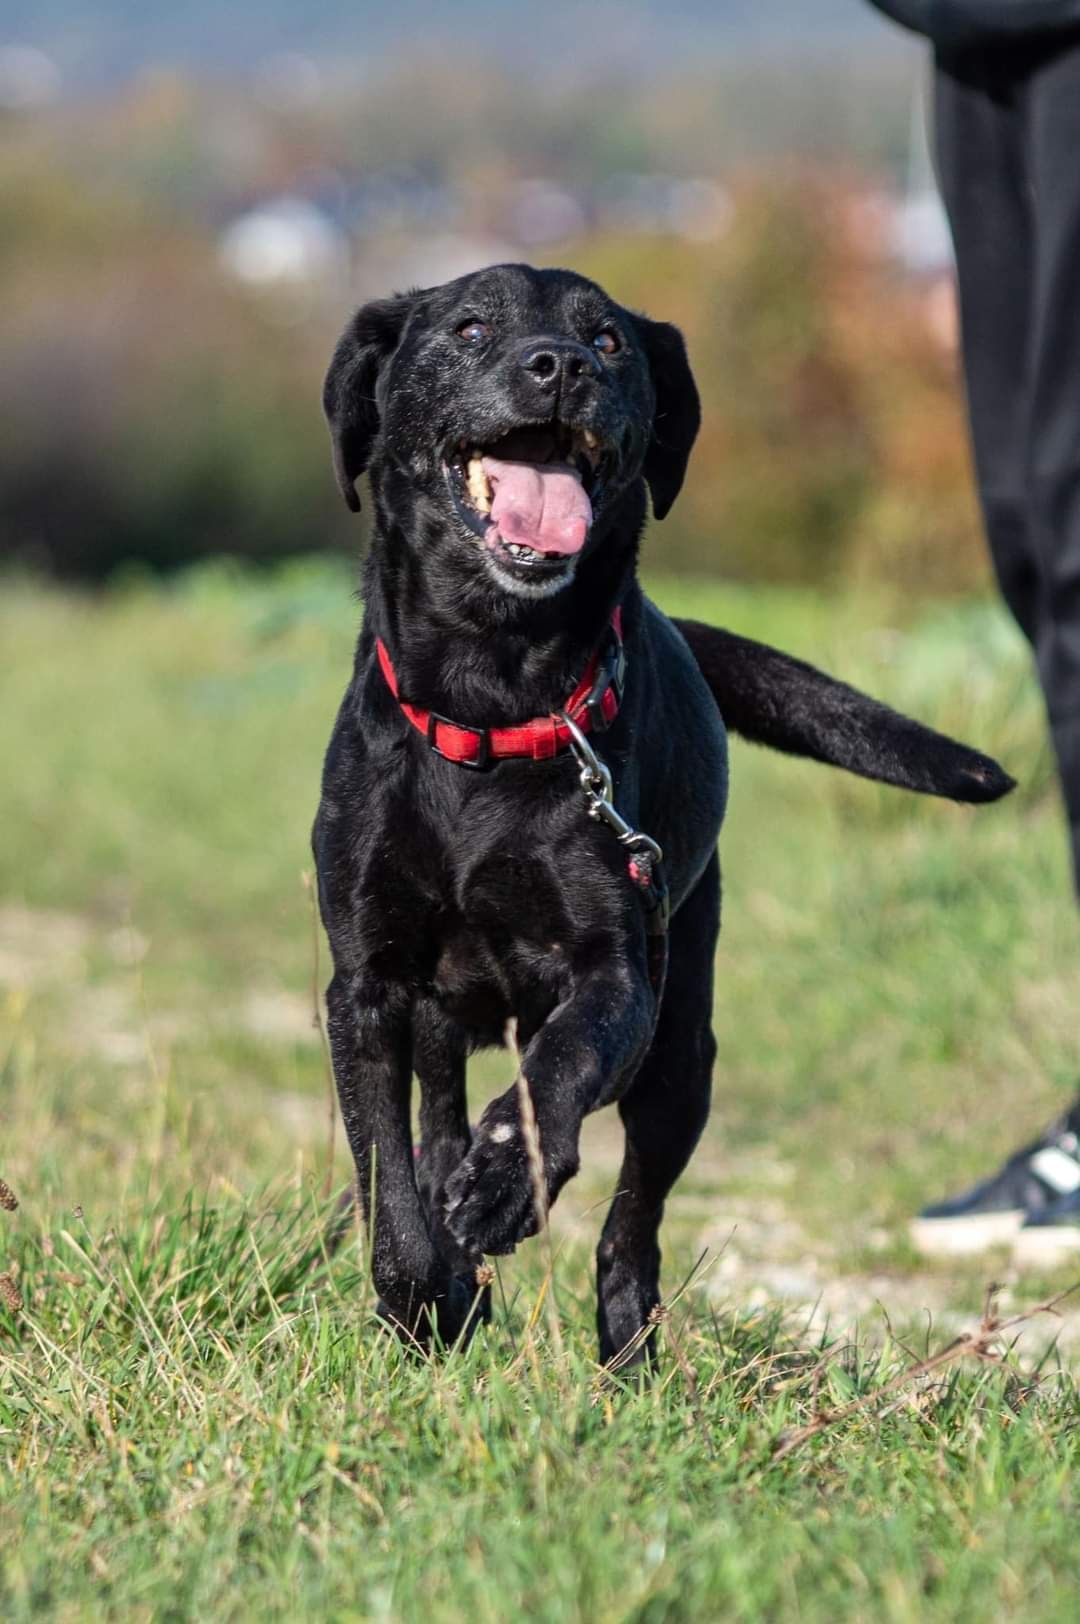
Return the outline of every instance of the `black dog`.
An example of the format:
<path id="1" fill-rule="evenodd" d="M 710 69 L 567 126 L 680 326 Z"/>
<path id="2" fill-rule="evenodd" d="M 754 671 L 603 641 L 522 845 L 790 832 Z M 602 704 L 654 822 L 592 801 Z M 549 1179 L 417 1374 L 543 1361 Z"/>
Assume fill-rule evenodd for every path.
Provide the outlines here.
<path id="1" fill-rule="evenodd" d="M 677 498 L 699 423 L 699 401 L 679 331 L 621 308 L 594 284 L 569 272 L 500 265 L 446 285 L 366 305 L 337 344 L 324 392 L 341 492 L 355 511 L 357 476 L 369 469 L 376 512 L 356 665 L 330 742 L 314 839 L 321 903 L 336 970 L 327 995 L 334 1070 L 372 1240 L 373 1271 L 384 1312 L 408 1339 L 454 1338 L 467 1322 L 481 1256 L 508 1253 L 538 1225 L 517 1088 L 488 1105 L 473 1135 L 466 1110 L 465 1058 L 516 1024 L 550 1203 L 579 1165 L 579 1131 L 585 1114 L 617 1100 L 626 1133 L 625 1159 L 598 1252 L 600 1357 L 606 1362 L 640 1336 L 659 1297 L 658 1231 L 666 1196 L 687 1162 L 706 1121 L 715 1048 L 709 1021 L 721 892 L 716 845 L 728 791 L 725 722 L 745 736 L 905 787 L 968 801 L 992 801 L 1012 786 L 1000 767 L 774 650 L 693 622 L 673 623 L 642 595 L 635 570 L 648 490 L 658 520 Z M 420 1081 L 421 1154 L 414 1162 L 409 1106 L 413 1071 Z"/>

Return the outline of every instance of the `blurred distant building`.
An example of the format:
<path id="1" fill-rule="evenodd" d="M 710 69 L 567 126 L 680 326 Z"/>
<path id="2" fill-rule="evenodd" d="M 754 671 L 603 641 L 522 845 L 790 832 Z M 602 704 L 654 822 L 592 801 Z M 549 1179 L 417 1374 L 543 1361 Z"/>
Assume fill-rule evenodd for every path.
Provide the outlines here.
<path id="1" fill-rule="evenodd" d="M 347 236 L 328 213 L 306 199 L 285 196 L 266 201 L 232 221 L 220 236 L 219 253 L 223 265 L 236 278 L 254 286 L 292 285 L 316 282 L 340 282 L 347 275 L 350 255 Z"/>
<path id="2" fill-rule="evenodd" d="M 693 241 L 708 241 L 721 235 L 731 219 L 731 202 L 727 189 L 717 181 L 704 177 L 681 178 L 655 173 L 623 173 L 614 175 L 605 184 L 597 199 L 597 213 L 600 226 L 618 231 L 676 235 Z"/>
<path id="3" fill-rule="evenodd" d="M 571 193 L 552 181 L 531 179 L 518 183 L 511 191 L 507 213 L 507 227 L 515 240 L 525 246 L 567 241 L 581 236 L 587 228 L 587 213 L 581 202 Z"/>
<path id="4" fill-rule="evenodd" d="M 894 203 L 891 225 L 891 245 L 894 256 L 910 274 L 922 276 L 951 275 L 954 265 L 952 244 L 947 218 L 937 189 L 928 188 L 908 195 Z"/>
<path id="5" fill-rule="evenodd" d="M 445 233 L 423 238 L 389 240 L 385 243 L 372 245 L 365 256 L 363 274 L 366 289 L 372 294 L 383 292 L 389 287 L 430 286 L 465 275 L 487 265 L 514 261 L 520 256 L 516 245 L 497 238 L 463 233 Z"/>
<path id="6" fill-rule="evenodd" d="M 444 182 L 431 176 L 425 176 L 410 165 L 384 167 L 364 173 L 350 183 L 345 212 L 350 231 L 363 238 L 402 232 L 419 234 L 443 232 L 454 228 L 462 211 L 460 200 Z"/>

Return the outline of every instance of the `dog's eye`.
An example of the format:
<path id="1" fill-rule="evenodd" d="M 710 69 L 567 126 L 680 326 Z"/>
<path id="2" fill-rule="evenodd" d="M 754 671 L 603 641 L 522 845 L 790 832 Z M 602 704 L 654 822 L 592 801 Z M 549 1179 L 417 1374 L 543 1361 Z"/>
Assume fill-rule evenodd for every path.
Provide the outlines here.
<path id="1" fill-rule="evenodd" d="M 492 328 L 486 323 L 477 319 L 470 319 L 460 325 L 457 329 L 457 336 L 470 344 L 478 344 L 490 336 Z"/>
<path id="2" fill-rule="evenodd" d="M 618 336 L 611 329 L 602 329 L 595 334 L 592 340 L 592 345 L 598 352 L 608 355 L 616 353 L 621 348 Z"/>

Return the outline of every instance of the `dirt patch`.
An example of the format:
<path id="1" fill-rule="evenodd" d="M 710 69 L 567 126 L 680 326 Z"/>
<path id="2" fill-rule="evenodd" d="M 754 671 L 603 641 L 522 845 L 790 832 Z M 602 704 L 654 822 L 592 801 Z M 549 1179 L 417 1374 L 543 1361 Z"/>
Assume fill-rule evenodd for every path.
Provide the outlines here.
<path id="1" fill-rule="evenodd" d="M 832 1339 L 858 1336 L 868 1345 L 879 1345 L 893 1331 L 920 1354 L 978 1325 L 979 1313 L 967 1307 L 992 1283 L 999 1283 L 998 1308 L 1002 1317 L 1023 1312 L 1038 1302 L 1043 1291 L 1000 1254 L 968 1259 L 956 1274 L 888 1267 L 852 1270 L 841 1263 L 836 1249 L 807 1234 L 794 1215 L 786 1190 L 798 1187 L 793 1167 L 759 1151 L 733 1155 L 707 1135 L 687 1175 L 688 1189 L 677 1188 L 668 1202 L 662 1239 L 666 1252 L 705 1258 L 700 1289 L 723 1311 L 779 1304 L 789 1312 L 791 1328 L 812 1340 L 827 1332 Z M 565 1191 L 551 1215 L 555 1238 L 594 1247 L 615 1186 L 622 1153 L 622 1135 L 616 1114 L 605 1112 L 590 1120 L 583 1136 L 581 1177 Z M 1062 1305 L 1059 1316 L 1039 1316 L 1013 1333 L 1019 1355 L 1029 1365 L 1039 1360 L 1053 1342 L 1068 1362 L 1080 1360 L 1080 1295 Z M 887 1253 L 896 1237 L 876 1226 L 858 1234 L 848 1222 L 838 1236 L 845 1256 Z M 727 1187 L 737 1179 L 737 1194 Z"/>
<path id="2" fill-rule="evenodd" d="M 8 903 L 0 907 L 0 985 L 13 988 L 28 987 L 46 981 L 60 979 L 82 972 L 84 957 L 92 937 L 92 931 L 88 922 L 80 916 L 53 910 L 30 909 Z"/>
<path id="3" fill-rule="evenodd" d="M 253 989 L 244 998 L 239 1011 L 239 1023 L 255 1036 L 272 1041 L 314 1043 L 319 1039 L 314 1022 L 310 997 L 286 990 Z"/>

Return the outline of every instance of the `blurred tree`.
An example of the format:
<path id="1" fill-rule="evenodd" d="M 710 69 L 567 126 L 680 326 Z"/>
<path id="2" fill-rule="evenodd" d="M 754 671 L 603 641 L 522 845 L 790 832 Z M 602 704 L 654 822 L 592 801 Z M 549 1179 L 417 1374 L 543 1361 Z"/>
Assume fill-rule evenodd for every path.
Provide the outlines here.
<path id="1" fill-rule="evenodd" d="M 162 79 L 102 115 L 8 132 L 0 162 L 0 557 L 94 580 L 133 560 L 166 569 L 217 552 L 264 560 L 323 547 L 357 549 L 360 533 L 341 508 L 331 476 L 318 399 L 322 369 L 344 312 L 340 292 L 254 293 L 229 280 L 219 262 L 213 226 L 176 207 L 208 165 L 201 142 L 203 101 Z M 949 290 L 901 276 L 888 254 L 881 197 L 852 176 L 807 165 L 795 170 L 745 171 L 728 183 L 728 215 L 678 222 L 682 235 L 594 230 L 544 256 L 594 275 L 620 300 L 676 322 L 685 329 L 705 408 L 704 428 L 681 502 L 647 543 L 652 564 L 699 573 L 831 584 L 855 574 L 891 579 L 912 590 L 950 590 L 985 581 L 957 395 L 954 356 L 939 318 Z M 521 200 L 524 169 L 507 154 L 469 166 L 467 138 L 455 190 L 462 233 L 497 235 Z M 268 149 L 245 150 L 245 167 L 284 182 L 306 173 L 320 152 L 341 158 L 342 125 L 272 121 Z M 443 86 L 409 105 L 407 156 L 445 133 L 457 103 L 427 64 L 416 64 L 415 87 Z M 422 267 L 427 237 L 353 233 L 360 282 L 375 294 L 394 273 L 373 268 L 399 244 Z M 518 109 L 524 148 L 565 114 L 568 91 L 550 89 Z M 659 128 L 625 106 L 608 133 L 624 156 Z M 585 218 L 608 219 L 615 180 L 581 190 Z M 547 144 L 552 164 L 565 161 L 585 126 L 573 121 Z M 120 157 L 133 124 L 154 137 L 137 164 Z M 382 100 L 356 113 L 357 124 L 391 117 Z M 511 117 L 505 84 L 492 105 Z"/>
<path id="2" fill-rule="evenodd" d="M 331 332 L 277 325 L 266 318 L 274 310 L 224 281 L 210 243 L 101 197 L 88 209 L 84 194 L 48 173 L 21 177 L 18 200 L 2 188 L 19 226 L 0 252 L 0 299 L 20 320 L 6 324 L 0 343 L 0 557 L 91 580 L 136 559 L 162 569 L 220 552 L 259 559 L 358 543 L 354 528 L 347 527 L 331 477 L 319 403 L 322 366 Z"/>
<path id="3" fill-rule="evenodd" d="M 952 344 L 939 315 L 950 288 L 901 278 L 887 255 L 880 199 L 848 178 L 806 171 L 745 179 L 735 187 L 731 227 L 718 241 L 699 244 L 657 238 L 592 242 L 576 259 L 625 302 L 676 321 L 685 331 L 704 406 L 703 427 L 683 496 L 649 543 L 653 563 L 750 579 L 802 581 L 830 586 L 857 573 L 926 592 L 966 589 L 988 580 L 971 490 Z"/>

